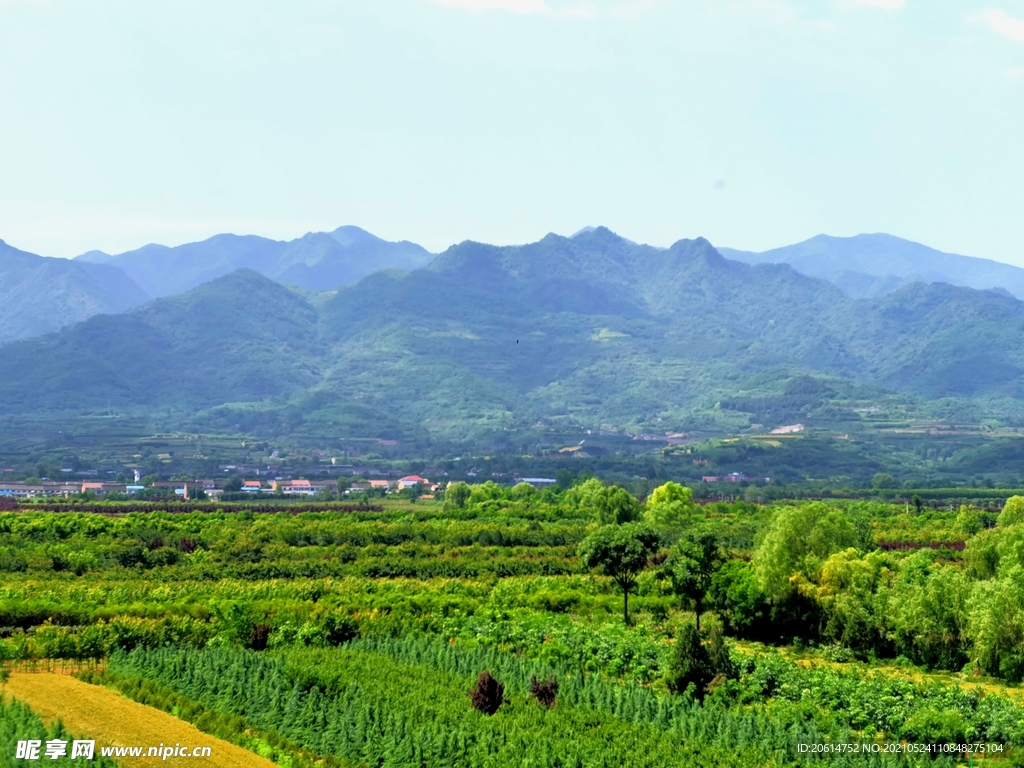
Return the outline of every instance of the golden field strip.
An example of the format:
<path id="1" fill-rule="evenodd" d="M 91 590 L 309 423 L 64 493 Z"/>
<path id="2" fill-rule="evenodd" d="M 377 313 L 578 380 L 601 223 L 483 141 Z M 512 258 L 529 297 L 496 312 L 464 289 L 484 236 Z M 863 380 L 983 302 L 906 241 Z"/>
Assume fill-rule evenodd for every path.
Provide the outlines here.
<path id="1" fill-rule="evenodd" d="M 62 674 L 13 672 L 5 688 L 6 693 L 28 705 L 48 724 L 59 719 L 69 731 L 83 738 L 95 739 L 97 755 L 101 746 L 152 746 L 161 745 L 211 746 L 211 756 L 204 758 L 117 758 L 127 768 L 138 766 L 172 765 L 220 768 L 274 768 L 275 764 L 235 745 L 209 735 L 170 715 L 132 701 L 110 689 L 86 683 Z"/>

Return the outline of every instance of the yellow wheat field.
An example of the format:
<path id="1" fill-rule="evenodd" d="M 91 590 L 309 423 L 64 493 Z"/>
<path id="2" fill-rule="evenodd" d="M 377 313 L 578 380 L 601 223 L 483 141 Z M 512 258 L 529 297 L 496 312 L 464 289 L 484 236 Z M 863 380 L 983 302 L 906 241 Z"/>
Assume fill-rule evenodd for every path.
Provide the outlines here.
<path id="1" fill-rule="evenodd" d="M 6 692 L 29 706 L 47 723 L 60 720 L 71 733 L 96 740 L 97 754 L 100 746 L 143 746 L 170 745 L 211 746 L 211 756 L 206 758 L 118 758 L 119 762 L 129 768 L 160 765 L 229 768 L 275 768 L 275 764 L 244 749 L 201 732 L 189 724 L 170 715 L 132 701 L 107 688 L 88 684 L 66 675 L 46 673 L 28 673 L 14 672 L 6 686 Z"/>

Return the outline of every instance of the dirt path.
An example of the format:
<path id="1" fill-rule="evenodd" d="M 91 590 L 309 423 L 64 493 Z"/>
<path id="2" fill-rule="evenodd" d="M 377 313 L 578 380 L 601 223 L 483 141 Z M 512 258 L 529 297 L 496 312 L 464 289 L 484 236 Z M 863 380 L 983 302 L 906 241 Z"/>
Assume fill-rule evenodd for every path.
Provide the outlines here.
<path id="1" fill-rule="evenodd" d="M 188 723 L 155 709 L 135 702 L 110 689 L 85 683 L 63 674 L 14 672 L 6 686 L 6 692 L 29 706 L 47 723 L 60 720 L 70 732 L 96 740 L 96 752 L 102 746 L 134 746 L 181 745 L 211 747 L 211 757 L 170 757 L 166 759 L 150 757 L 118 757 L 118 762 L 129 768 L 160 765 L 229 768 L 276 768 L 274 763 L 237 746 L 203 733 Z"/>

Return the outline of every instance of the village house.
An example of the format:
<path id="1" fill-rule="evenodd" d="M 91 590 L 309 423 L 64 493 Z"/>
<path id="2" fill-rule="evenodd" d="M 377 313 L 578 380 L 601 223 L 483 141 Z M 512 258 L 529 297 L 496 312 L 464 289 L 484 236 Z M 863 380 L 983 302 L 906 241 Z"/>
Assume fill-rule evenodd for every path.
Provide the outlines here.
<path id="1" fill-rule="evenodd" d="M 271 484 L 273 491 L 282 493 L 288 495 L 314 495 L 316 491 L 308 479 L 296 479 L 294 480 L 274 480 Z"/>
<path id="2" fill-rule="evenodd" d="M 117 492 L 122 493 L 126 492 L 126 486 L 121 484 L 100 482 L 82 482 L 80 492 L 83 493 L 92 493 L 98 497 L 103 496 L 111 492 Z"/>
<path id="3" fill-rule="evenodd" d="M 428 487 L 430 483 L 428 479 L 415 475 L 411 475 L 399 479 L 397 483 L 398 490 L 402 490 L 420 485 Z"/>
<path id="4" fill-rule="evenodd" d="M 46 489 L 41 485 L 27 485 L 23 483 L 2 483 L 0 486 L 0 496 L 5 497 L 26 498 L 44 494 Z"/>
<path id="5" fill-rule="evenodd" d="M 335 488 L 335 484 L 328 481 L 321 481 L 313 482 L 307 479 L 302 479 L 286 480 L 276 479 L 270 484 L 273 491 L 282 493 L 288 495 L 307 495 L 311 496 L 322 490 Z"/>

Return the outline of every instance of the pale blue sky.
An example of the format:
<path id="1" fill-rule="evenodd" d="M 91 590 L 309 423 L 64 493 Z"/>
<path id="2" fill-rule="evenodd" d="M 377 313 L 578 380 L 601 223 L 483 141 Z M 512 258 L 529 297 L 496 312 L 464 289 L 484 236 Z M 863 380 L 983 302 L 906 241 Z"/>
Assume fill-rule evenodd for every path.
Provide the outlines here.
<path id="1" fill-rule="evenodd" d="M 463 238 L 511 244 L 602 223 L 630 238 L 659 245 L 702 234 L 718 245 L 761 250 L 815 235 L 885 231 L 946 250 L 1024 264 L 1024 0 L 737 0 L 670 2 L 655 0 L 374 0 L 370 2 L 113 2 L 0 0 L 0 239 L 43 255 L 71 256 L 94 247 L 114 252 L 153 242 L 176 244 L 231 230 L 284 238 L 353 223 L 390 239 L 411 239 L 437 251 Z"/>

